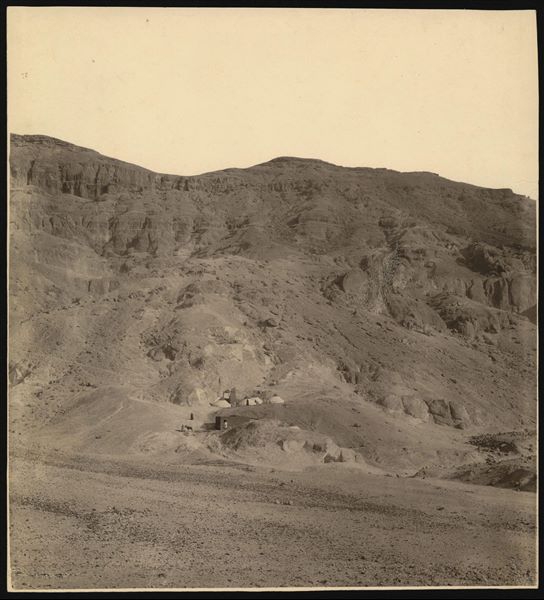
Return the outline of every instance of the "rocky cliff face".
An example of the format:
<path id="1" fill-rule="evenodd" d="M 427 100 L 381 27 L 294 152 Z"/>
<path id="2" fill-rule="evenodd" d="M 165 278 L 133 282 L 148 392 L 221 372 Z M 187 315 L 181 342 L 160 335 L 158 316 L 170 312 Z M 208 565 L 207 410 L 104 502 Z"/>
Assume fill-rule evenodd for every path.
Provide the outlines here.
<path id="1" fill-rule="evenodd" d="M 11 135 L 11 180 L 14 186 L 32 185 L 51 194 L 65 193 L 84 198 L 98 198 L 104 194 L 115 190 L 116 186 L 120 189 L 135 191 L 150 187 L 154 182 L 154 174 L 144 169 L 119 161 L 108 159 L 91 150 L 86 150 L 65 142 L 44 136 L 25 136 Z"/>
<path id="2" fill-rule="evenodd" d="M 45 418 L 57 413 L 83 383 L 95 386 L 118 379 L 146 398 L 181 403 L 214 400 L 223 388 L 236 387 L 246 393 L 273 386 L 294 399 L 313 395 L 341 407 L 347 399 L 429 425 L 471 428 L 483 423 L 513 426 L 534 421 L 534 380 L 528 376 L 534 363 L 535 326 L 528 318 L 536 303 L 536 203 L 509 190 L 492 190 L 446 180 L 432 173 L 400 173 L 386 169 L 344 168 L 316 160 L 283 157 L 246 169 L 233 169 L 191 177 L 158 174 L 52 138 L 13 135 L 10 150 L 10 280 L 13 365 L 25 363 L 27 393 L 41 392 L 35 408 Z M 363 427 L 356 435 L 370 435 Z"/>

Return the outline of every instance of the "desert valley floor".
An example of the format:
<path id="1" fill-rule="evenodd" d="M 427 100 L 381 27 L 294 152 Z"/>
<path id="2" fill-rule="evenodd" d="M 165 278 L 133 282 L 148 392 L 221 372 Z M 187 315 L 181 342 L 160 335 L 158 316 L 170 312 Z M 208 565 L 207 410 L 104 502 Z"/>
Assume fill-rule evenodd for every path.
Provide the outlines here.
<path id="1" fill-rule="evenodd" d="M 15 461 L 12 508 L 13 579 L 18 589 L 145 588 L 297 587 L 328 586 L 531 585 L 535 580 L 535 533 L 534 494 L 447 481 L 398 478 L 360 472 L 355 467 L 319 466 L 297 473 L 252 467 L 242 468 L 231 465 L 182 466 L 66 456 Z"/>

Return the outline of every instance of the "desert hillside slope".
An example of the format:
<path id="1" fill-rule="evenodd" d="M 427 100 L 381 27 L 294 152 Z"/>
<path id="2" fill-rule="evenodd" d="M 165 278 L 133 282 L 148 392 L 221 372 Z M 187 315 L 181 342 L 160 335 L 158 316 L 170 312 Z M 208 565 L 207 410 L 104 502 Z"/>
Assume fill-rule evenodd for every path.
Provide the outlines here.
<path id="1" fill-rule="evenodd" d="M 513 432 L 500 457 L 519 466 L 536 425 L 536 203 L 507 189 L 488 189 L 448 180 L 427 172 L 402 173 L 386 169 L 346 168 L 313 159 L 282 157 L 245 169 L 231 169 L 189 177 L 159 174 L 47 136 L 10 136 L 10 441 L 14 450 L 36 443 L 85 453 L 122 454 L 176 453 L 180 456 L 216 453 L 248 461 L 279 460 L 311 444 L 333 444 L 372 466 L 399 472 L 443 472 L 482 461 L 482 451 L 497 450 L 475 442 L 480 435 Z M 213 442 L 210 431 L 181 444 L 176 428 L 191 417 L 195 430 L 218 415 L 243 414 L 270 424 L 256 438 L 246 425 Z M 220 409 L 212 403 L 233 387 L 238 398 L 280 396 L 286 403 Z M 476 468 L 459 474 L 466 479 L 475 476 Z"/>

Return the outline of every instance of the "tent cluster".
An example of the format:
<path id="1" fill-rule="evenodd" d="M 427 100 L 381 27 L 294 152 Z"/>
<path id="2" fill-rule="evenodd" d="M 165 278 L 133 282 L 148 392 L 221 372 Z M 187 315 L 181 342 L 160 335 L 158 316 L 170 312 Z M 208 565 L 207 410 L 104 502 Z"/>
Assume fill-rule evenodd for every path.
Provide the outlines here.
<path id="1" fill-rule="evenodd" d="M 232 388 L 223 392 L 222 396 L 212 403 L 212 406 L 220 408 L 225 408 L 243 406 L 254 406 L 264 404 L 283 404 L 286 402 L 278 395 L 274 395 L 268 398 L 262 398 L 256 395 L 239 398 L 236 393 L 236 389 Z"/>

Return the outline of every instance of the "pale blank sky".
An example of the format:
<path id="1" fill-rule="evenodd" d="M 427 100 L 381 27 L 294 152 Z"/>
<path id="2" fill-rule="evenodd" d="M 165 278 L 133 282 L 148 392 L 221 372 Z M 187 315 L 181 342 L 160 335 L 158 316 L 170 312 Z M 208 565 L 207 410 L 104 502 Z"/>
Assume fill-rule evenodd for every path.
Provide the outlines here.
<path id="1" fill-rule="evenodd" d="M 197 9 L 54 7 L 8 7 L 8 128 L 13 133 L 51 135 L 160 172 L 188 175 L 230 167 L 245 167 L 282 155 L 312 157 L 347 166 L 386 167 L 402 171 L 427 170 L 452 179 L 492 187 L 508 187 L 537 199 L 538 189 L 538 101 L 536 19 L 534 11 L 455 11 L 298 9 Z"/>

